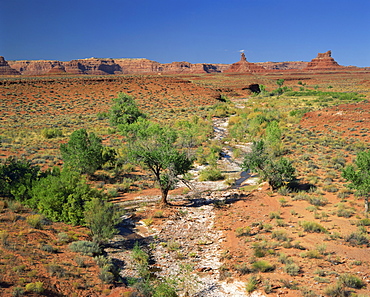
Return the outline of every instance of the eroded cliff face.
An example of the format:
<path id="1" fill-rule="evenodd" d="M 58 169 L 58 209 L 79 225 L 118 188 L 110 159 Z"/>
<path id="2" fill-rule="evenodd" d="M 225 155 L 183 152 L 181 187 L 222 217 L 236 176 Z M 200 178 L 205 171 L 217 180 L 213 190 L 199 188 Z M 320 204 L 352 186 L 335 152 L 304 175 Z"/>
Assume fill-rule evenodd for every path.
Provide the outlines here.
<path id="1" fill-rule="evenodd" d="M 20 75 L 20 72 L 10 67 L 10 66 L 7 61 L 6 61 L 4 57 L 0 56 L 0 75 Z"/>
<path id="2" fill-rule="evenodd" d="M 320 70 L 318 71 L 324 70 L 322 71 L 329 70 L 341 70 L 345 67 L 338 64 L 331 56 L 331 52 L 330 50 L 324 53 L 318 53 L 317 57 L 311 60 L 303 70 Z"/>
<path id="3" fill-rule="evenodd" d="M 258 64 L 248 62 L 246 58 L 244 53 L 241 53 L 241 57 L 240 61 L 237 62 L 232 64 L 228 68 L 223 71 L 226 73 L 263 73 L 268 71 L 268 70 L 261 66 L 257 65 Z"/>

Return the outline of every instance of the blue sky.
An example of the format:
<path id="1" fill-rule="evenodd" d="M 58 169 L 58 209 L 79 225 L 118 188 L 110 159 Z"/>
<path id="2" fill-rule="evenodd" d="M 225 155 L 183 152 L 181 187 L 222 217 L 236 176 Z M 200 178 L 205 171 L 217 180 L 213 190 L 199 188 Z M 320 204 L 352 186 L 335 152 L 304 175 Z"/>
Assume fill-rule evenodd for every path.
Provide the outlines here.
<path id="1" fill-rule="evenodd" d="M 232 63 L 239 60 L 239 51 L 243 49 L 249 62 L 278 61 L 309 61 L 319 53 L 331 50 L 333 58 L 341 65 L 370 66 L 370 0 L 364 0 L 195 0 L 129 0 L 1 0 L 0 19 L 0 55 L 9 60 L 29 60 L 46 59 L 67 61 L 73 59 L 92 57 L 107 58 L 146 58 L 163 63 L 169 63 L 175 61 L 187 61 L 193 63 Z"/>

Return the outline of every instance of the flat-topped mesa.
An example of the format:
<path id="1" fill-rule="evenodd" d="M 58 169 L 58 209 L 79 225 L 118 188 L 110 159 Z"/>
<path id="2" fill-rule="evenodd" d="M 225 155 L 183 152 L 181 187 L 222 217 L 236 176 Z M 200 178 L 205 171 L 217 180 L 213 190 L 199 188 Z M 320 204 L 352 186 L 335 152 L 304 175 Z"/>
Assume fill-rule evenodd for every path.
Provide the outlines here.
<path id="1" fill-rule="evenodd" d="M 246 58 L 244 53 L 241 53 L 241 57 L 239 61 L 230 65 L 231 66 L 223 71 L 226 73 L 256 73 L 269 72 L 264 67 L 256 65 L 257 64 L 248 62 Z"/>
<path id="2" fill-rule="evenodd" d="M 0 56 L 0 75 L 20 75 L 20 72 L 10 67 L 8 63 L 3 56 Z"/>
<path id="3" fill-rule="evenodd" d="M 331 56 L 331 52 L 330 50 L 324 53 L 318 53 L 317 57 L 311 60 L 303 70 L 339 70 L 343 68 L 344 66 L 339 65 Z"/>

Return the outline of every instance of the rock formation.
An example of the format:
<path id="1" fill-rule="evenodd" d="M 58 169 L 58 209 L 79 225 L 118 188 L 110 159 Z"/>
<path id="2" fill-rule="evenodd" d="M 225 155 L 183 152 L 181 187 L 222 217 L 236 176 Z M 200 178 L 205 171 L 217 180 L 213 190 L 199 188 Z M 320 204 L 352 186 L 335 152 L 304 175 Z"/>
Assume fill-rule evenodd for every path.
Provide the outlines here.
<path id="1" fill-rule="evenodd" d="M 344 68 L 344 66 L 340 66 L 331 56 L 331 52 L 330 50 L 324 53 L 318 53 L 317 57 L 311 60 L 308 64 L 303 70 L 340 70 Z"/>
<path id="2" fill-rule="evenodd" d="M 307 67 L 308 63 L 309 62 L 299 61 L 288 61 L 286 62 L 259 62 L 255 63 L 256 65 L 261 66 L 266 69 L 269 70 L 301 70 L 306 67 Z"/>
<path id="3" fill-rule="evenodd" d="M 267 72 L 267 70 L 261 66 L 256 65 L 256 64 L 248 62 L 246 58 L 244 53 L 241 53 L 241 60 L 231 65 L 223 72 L 230 73 L 256 73 Z"/>
<path id="4" fill-rule="evenodd" d="M 5 57 L 0 56 L 0 75 L 20 75 L 20 72 L 10 67 L 8 63 L 4 58 Z"/>

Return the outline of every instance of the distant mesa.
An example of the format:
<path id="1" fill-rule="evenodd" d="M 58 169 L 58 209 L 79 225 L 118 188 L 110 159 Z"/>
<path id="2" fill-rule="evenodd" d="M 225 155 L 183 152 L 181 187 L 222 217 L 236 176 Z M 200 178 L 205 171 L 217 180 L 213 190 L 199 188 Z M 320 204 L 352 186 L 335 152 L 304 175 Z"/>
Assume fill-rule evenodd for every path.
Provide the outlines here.
<path id="1" fill-rule="evenodd" d="M 344 68 L 344 66 L 339 65 L 331 56 L 331 52 L 330 50 L 324 53 L 318 53 L 317 57 L 311 60 L 303 70 L 339 70 Z"/>
<path id="2" fill-rule="evenodd" d="M 248 62 L 244 53 L 241 53 L 240 61 L 232 64 L 214 64 L 181 62 L 161 63 L 144 58 L 121 58 L 117 59 L 107 58 L 97 58 L 77 59 L 69 61 L 45 60 L 35 60 L 5 61 L 4 57 L 0 57 L 0 75 L 25 75 L 29 76 L 40 75 L 107 75 L 134 74 L 191 74 L 214 73 L 242 73 L 246 74 L 279 72 L 284 71 L 323 71 L 358 70 L 361 68 L 355 67 L 348 67 L 339 65 L 331 56 L 331 51 L 319 54 L 309 62 L 298 61 L 294 62 L 264 62 L 254 63 Z M 361 70 L 368 71 L 366 67 Z"/>
<path id="3" fill-rule="evenodd" d="M 3 56 L 0 56 L 0 75 L 20 75 L 21 73 L 14 69 L 10 67 L 8 63 L 4 58 Z"/>
<path id="4" fill-rule="evenodd" d="M 261 66 L 259 66 L 253 63 L 248 62 L 246 58 L 244 53 L 242 51 L 240 61 L 237 62 L 230 65 L 231 66 L 224 71 L 226 73 L 256 73 L 267 72 L 268 70 Z"/>

